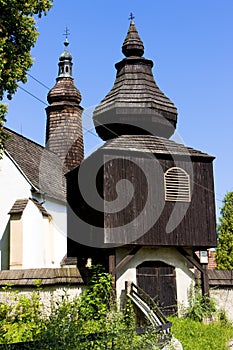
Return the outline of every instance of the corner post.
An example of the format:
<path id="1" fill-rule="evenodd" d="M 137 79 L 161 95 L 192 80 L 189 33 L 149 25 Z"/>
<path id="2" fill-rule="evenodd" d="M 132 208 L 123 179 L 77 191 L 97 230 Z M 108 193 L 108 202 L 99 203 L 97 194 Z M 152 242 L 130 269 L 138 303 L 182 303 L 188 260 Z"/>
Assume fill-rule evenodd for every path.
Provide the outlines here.
<path id="1" fill-rule="evenodd" d="M 206 264 L 202 264 L 201 279 L 202 293 L 203 297 L 205 295 L 209 297 L 210 296 L 209 287 L 209 279 L 207 270 L 207 266 Z"/>

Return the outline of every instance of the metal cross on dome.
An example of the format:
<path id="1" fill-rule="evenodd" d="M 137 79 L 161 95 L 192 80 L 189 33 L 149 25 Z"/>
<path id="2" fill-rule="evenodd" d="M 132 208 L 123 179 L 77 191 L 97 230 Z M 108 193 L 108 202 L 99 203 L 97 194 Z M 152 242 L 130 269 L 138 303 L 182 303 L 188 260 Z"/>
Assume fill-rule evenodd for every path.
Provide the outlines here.
<path id="1" fill-rule="evenodd" d="M 65 32 L 63 35 L 65 35 L 66 38 L 64 44 L 66 46 L 70 45 L 69 44 L 68 37 L 70 34 L 68 27 L 66 27 Z"/>
<path id="2" fill-rule="evenodd" d="M 129 20 L 133 21 L 135 18 L 135 17 L 131 11 L 130 15 Z"/>
<path id="3" fill-rule="evenodd" d="M 66 33 L 62 34 L 66 36 L 66 39 L 68 39 L 68 37 L 70 34 L 68 27 L 66 27 L 65 32 Z"/>

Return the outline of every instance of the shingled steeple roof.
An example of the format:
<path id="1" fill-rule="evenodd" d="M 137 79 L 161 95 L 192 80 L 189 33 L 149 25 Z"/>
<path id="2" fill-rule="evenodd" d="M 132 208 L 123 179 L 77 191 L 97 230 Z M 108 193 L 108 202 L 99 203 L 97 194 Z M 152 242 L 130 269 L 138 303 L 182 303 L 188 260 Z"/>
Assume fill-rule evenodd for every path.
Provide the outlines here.
<path id="1" fill-rule="evenodd" d="M 65 49 L 59 58 L 58 69 L 58 74 L 55 85 L 50 91 L 47 97 L 49 104 L 58 103 L 56 102 L 66 101 L 70 103 L 76 103 L 78 106 L 82 100 L 80 92 L 74 84 L 73 80 L 72 71 L 72 67 L 73 65 L 72 60 L 72 56 L 68 50 L 69 43 L 67 37 L 64 43 Z"/>
<path id="2" fill-rule="evenodd" d="M 46 109 L 47 116 L 46 135 L 46 148 L 58 155 L 63 162 L 64 168 L 64 173 L 80 164 L 84 157 L 84 151 L 82 127 L 82 113 L 83 109 L 80 105 L 81 100 L 81 96 L 80 92 L 75 85 L 72 75 L 72 56 L 68 50 L 69 41 L 67 37 L 68 33 L 68 29 L 66 29 L 66 39 L 64 43 L 65 48 L 62 54 L 60 55 L 58 64 L 59 68 L 55 86 L 49 91 L 47 98 L 49 105 Z"/>
<path id="3" fill-rule="evenodd" d="M 142 41 L 135 26 L 135 24 L 133 20 L 131 20 L 127 35 L 122 46 L 122 52 L 126 57 L 135 56 L 139 57 L 143 56 L 144 52 L 144 46 Z"/>
<path id="4" fill-rule="evenodd" d="M 111 90 L 96 108 L 93 117 L 96 130 L 100 137 L 105 140 L 126 134 L 136 135 L 137 134 L 143 135 L 148 134 L 169 138 L 175 131 L 177 120 L 177 109 L 173 103 L 159 88 L 154 79 L 152 71 L 153 62 L 143 57 L 144 51 L 144 45 L 139 35 L 133 20 L 131 20 L 127 35 L 122 46 L 122 52 L 126 57 L 115 65 L 117 70 L 116 79 Z"/>

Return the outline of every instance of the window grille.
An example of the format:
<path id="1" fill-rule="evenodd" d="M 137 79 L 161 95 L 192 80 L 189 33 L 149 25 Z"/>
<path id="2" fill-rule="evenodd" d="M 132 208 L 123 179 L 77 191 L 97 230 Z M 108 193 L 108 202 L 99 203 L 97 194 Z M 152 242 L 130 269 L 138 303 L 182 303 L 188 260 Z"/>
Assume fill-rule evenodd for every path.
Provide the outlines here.
<path id="1" fill-rule="evenodd" d="M 190 176 L 182 169 L 178 167 L 172 167 L 166 171 L 164 175 L 165 195 L 165 200 L 168 201 L 172 201 L 189 202 L 191 201 L 190 190 Z"/>

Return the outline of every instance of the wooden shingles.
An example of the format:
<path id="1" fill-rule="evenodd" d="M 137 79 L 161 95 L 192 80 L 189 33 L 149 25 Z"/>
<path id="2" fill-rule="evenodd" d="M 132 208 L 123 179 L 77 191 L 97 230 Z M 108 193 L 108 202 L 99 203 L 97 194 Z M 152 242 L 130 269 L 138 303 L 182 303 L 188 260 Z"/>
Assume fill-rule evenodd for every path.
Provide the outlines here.
<path id="1" fill-rule="evenodd" d="M 175 106 L 172 102 L 159 88 L 155 81 L 151 71 L 151 61 L 147 60 L 144 58 L 140 58 L 138 63 L 133 65 L 129 58 L 127 58 L 127 68 L 121 68 L 117 73 L 114 85 L 110 91 L 96 108 L 95 111 L 95 115 L 96 115 L 114 107 L 132 107 L 141 108 L 139 107 L 148 108 L 154 108 L 159 110 L 169 112 L 176 116 L 177 110 Z"/>
<path id="2" fill-rule="evenodd" d="M 140 38 L 133 22 L 132 21 L 121 51 L 126 57 L 114 65 L 117 70 L 115 82 L 111 90 L 94 110 L 93 117 L 97 133 L 102 139 L 106 140 L 124 134 L 153 134 L 161 136 L 170 137 L 174 132 L 177 121 L 177 110 L 174 104 L 160 89 L 156 83 L 152 72 L 153 62 L 142 56 L 144 52 L 144 46 Z"/>
<path id="3" fill-rule="evenodd" d="M 54 153 L 50 152 L 40 145 L 13 131 L 7 128 L 3 129 L 10 138 L 6 142 L 6 152 L 13 160 L 24 175 L 31 183 L 35 190 L 39 190 L 57 199 L 65 200 L 66 191 L 65 186 L 65 182 L 62 176 L 62 166 L 61 161 Z"/>
<path id="4" fill-rule="evenodd" d="M 147 135 L 123 135 L 116 138 L 108 141 L 100 148 L 105 151 L 109 150 L 124 151 L 130 152 L 130 151 L 150 153 L 152 154 L 179 155 L 183 155 L 192 157 L 195 156 L 204 158 L 208 158 L 210 160 L 214 158 L 205 153 L 183 145 L 162 137 L 153 136 Z"/>
<path id="5" fill-rule="evenodd" d="M 28 199 L 18 199 L 20 200 L 16 200 L 11 209 L 9 212 L 9 214 L 13 215 L 14 214 L 22 214 L 22 213 L 26 207 L 28 202 Z"/>
<path id="6" fill-rule="evenodd" d="M 8 284 L 15 286 L 35 286 L 35 281 L 40 280 L 42 286 L 51 285 L 66 284 L 75 285 L 79 284 L 83 284 L 82 278 L 78 269 L 74 267 L 75 268 L 47 268 L 35 269 L 13 270 L 4 270 L 0 271 L 0 286 L 4 286 Z"/>
<path id="7" fill-rule="evenodd" d="M 233 271 L 217 270 L 208 270 L 209 282 L 210 285 L 213 286 L 233 286 Z"/>
<path id="8" fill-rule="evenodd" d="M 20 199 L 16 200 L 11 209 L 9 212 L 10 215 L 18 214 L 22 214 L 27 205 L 29 201 L 29 200 L 33 202 L 36 206 L 43 216 L 48 216 L 50 215 L 46 210 L 37 200 L 33 199 L 29 198 L 31 199 Z"/>

